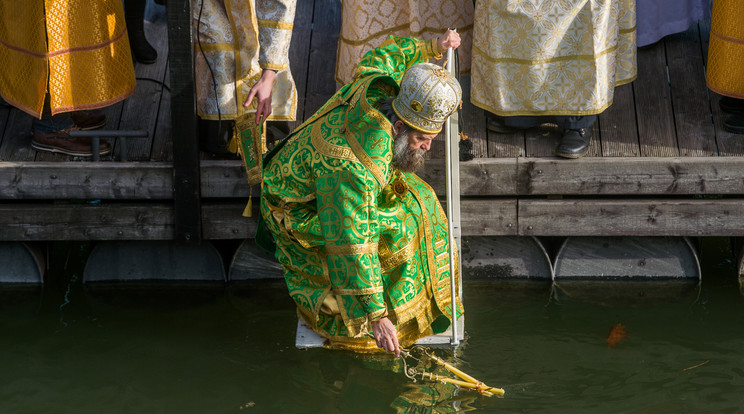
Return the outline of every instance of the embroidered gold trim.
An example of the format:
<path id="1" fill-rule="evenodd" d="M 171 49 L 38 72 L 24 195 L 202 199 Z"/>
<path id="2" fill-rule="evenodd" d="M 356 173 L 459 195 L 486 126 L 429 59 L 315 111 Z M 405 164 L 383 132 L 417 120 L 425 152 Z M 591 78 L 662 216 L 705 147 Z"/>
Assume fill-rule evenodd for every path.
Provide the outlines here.
<path id="1" fill-rule="evenodd" d="M 519 116 L 542 115 L 548 113 L 551 115 L 560 116 L 578 116 L 599 114 L 603 112 L 612 105 L 613 101 L 611 101 L 600 107 L 595 109 L 580 110 L 564 111 L 560 111 L 552 109 L 521 111 L 506 111 L 499 109 L 493 108 L 490 106 L 471 97 L 471 103 L 480 108 L 500 116 Z M 615 86 L 619 86 L 623 84 L 618 82 Z"/>
<path id="2" fill-rule="evenodd" d="M 359 162 L 358 158 L 355 155 L 351 148 L 344 146 L 333 144 L 323 138 L 321 128 L 313 128 L 311 132 L 311 141 L 315 149 L 323 155 L 333 158 L 344 159 L 352 161 Z"/>
<path id="3" fill-rule="evenodd" d="M 292 22 L 288 22 L 276 21 L 269 20 L 257 19 L 258 27 L 265 27 L 275 29 L 288 30 L 292 30 L 294 26 Z"/>
<path id="4" fill-rule="evenodd" d="M 531 59 L 509 58 L 495 58 L 489 55 L 484 51 L 480 49 L 477 45 L 473 44 L 472 46 L 472 50 L 484 58 L 484 59 L 494 63 L 513 63 L 527 65 L 537 65 L 558 62 L 581 60 L 595 60 L 603 56 L 618 50 L 619 45 L 616 45 L 603 51 L 593 55 L 571 55 L 561 56 L 545 59 Z"/>
<path id="5" fill-rule="evenodd" d="M 374 176 L 381 188 L 387 184 L 387 181 L 382 171 L 379 167 L 366 152 L 352 132 L 350 131 L 348 115 L 345 121 L 345 131 L 344 135 L 352 150 L 358 159 Z M 377 77 L 373 77 L 368 80 L 361 83 L 365 86 L 362 93 L 366 94 L 366 87 Z M 365 103 L 367 99 L 360 99 Z"/>
<path id="6" fill-rule="evenodd" d="M 386 255 L 380 254 L 379 258 L 382 271 L 388 271 L 411 259 L 420 246 L 421 242 L 420 228 L 417 232 L 415 237 L 405 246 L 396 251 Z"/>
<path id="7" fill-rule="evenodd" d="M 236 50 L 235 45 L 227 43 L 220 43 L 204 44 L 200 47 L 198 43 L 194 43 L 194 48 L 196 52 L 202 52 L 200 51 L 209 52 L 219 51 L 224 52 L 235 52 Z"/>
<path id="8" fill-rule="evenodd" d="M 377 253 L 377 243 L 366 243 L 364 244 L 358 244 L 336 245 L 325 245 L 325 251 L 327 255 L 331 254 L 338 255 L 347 255 L 368 254 L 372 254 Z"/>
<path id="9" fill-rule="evenodd" d="M 425 244 L 425 249 L 427 257 L 427 261 L 429 272 L 429 276 L 427 280 L 428 287 L 430 292 L 435 292 L 434 286 L 436 273 L 436 266 L 434 262 L 434 255 L 431 230 L 431 223 L 428 215 L 429 213 L 416 187 L 411 187 L 410 190 L 411 194 L 415 197 L 422 211 L 422 218 L 424 222 Z M 429 187 L 426 183 L 421 180 L 419 180 L 423 185 Z M 431 194 L 435 194 L 433 190 Z"/>
<path id="10" fill-rule="evenodd" d="M 384 291 L 382 286 L 377 286 L 369 288 L 361 289 L 333 289 L 334 294 L 338 296 L 351 296 L 370 295 Z"/>
<path id="11" fill-rule="evenodd" d="M 286 69 L 288 65 L 286 64 L 275 64 L 268 62 L 263 62 L 259 61 L 259 66 L 263 69 L 269 69 L 277 71 L 280 71 Z"/>

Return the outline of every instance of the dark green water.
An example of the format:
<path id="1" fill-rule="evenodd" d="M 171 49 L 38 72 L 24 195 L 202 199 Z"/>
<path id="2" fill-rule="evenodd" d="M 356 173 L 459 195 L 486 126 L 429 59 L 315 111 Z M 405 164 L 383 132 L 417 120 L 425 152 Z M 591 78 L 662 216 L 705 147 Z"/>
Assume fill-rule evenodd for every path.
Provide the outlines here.
<path id="1" fill-rule="evenodd" d="M 705 256 L 703 284 L 680 292 L 670 287 L 662 300 L 644 296 L 641 307 L 622 303 L 606 306 L 575 298 L 549 286 L 511 288 L 468 284 L 464 288 L 467 339 L 455 358 L 447 350 L 439 353 L 479 380 L 506 389 L 505 399 L 489 398 L 443 386 L 414 384 L 384 364 L 343 352 L 324 350 L 298 350 L 294 347 L 296 319 L 293 306 L 282 285 L 129 292 L 125 293 L 86 288 L 80 281 L 80 272 L 68 261 L 54 264 L 57 274 L 49 278 L 42 292 L 4 292 L 0 308 L 0 413 L 340 413 L 451 412 L 471 410 L 488 413 L 744 413 L 744 302 L 727 248 L 712 241 Z M 613 348 L 605 342 L 611 328 L 619 322 L 624 325 L 628 335 Z"/>

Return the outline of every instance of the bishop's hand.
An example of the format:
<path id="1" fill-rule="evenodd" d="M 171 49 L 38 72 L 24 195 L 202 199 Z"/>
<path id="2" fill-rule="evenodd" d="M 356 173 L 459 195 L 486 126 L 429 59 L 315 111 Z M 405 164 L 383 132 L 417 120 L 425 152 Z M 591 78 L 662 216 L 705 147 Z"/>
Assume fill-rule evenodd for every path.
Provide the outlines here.
<path id="1" fill-rule="evenodd" d="M 453 30 L 449 29 L 437 39 L 438 52 L 442 53 L 446 52 L 449 47 L 455 49 L 460 46 L 461 41 L 459 33 Z"/>
<path id="2" fill-rule="evenodd" d="M 373 335 L 378 347 L 385 349 L 387 351 L 395 353 L 396 357 L 400 357 L 401 350 L 397 335 L 396 329 L 392 322 L 386 317 L 372 322 Z"/>

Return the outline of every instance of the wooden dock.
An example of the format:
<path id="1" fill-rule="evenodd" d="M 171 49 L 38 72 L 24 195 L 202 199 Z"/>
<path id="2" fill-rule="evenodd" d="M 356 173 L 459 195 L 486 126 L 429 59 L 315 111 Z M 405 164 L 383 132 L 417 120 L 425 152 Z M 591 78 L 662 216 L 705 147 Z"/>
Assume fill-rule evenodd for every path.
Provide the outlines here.
<path id="1" fill-rule="evenodd" d="M 704 86 L 709 22 L 703 22 L 638 51 L 638 80 L 616 89 L 614 104 L 598 118 L 588 156 L 574 161 L 551 156 L 560 136 L 557 130 L 536 129 L 516 134 L 496 134 L 486 130 L 487 113 L 469 104 L 469 76 L 462 77 L 464 131 L 473 144 L 474 160 L 461 163 L 462 231 L 465 236 L 744 236 L 744 136 L 724 132 L 717 96 Z M 98 162 L 39 152 L 30 147 L 31 116 L 9 106 L 0 109 L 0 241 L 103 240 L 175 240 L 186 241 L 252 238 L 256 221 L 240 216 L 250 193 L 240 160 L 195 152 L 194 113 L 189 111 L 189 65 L 183 58 L 190 53 L 187 10 L 176 9 L 184 2 L 169 1 L 168 8 L 149 3 L 148 37 L 160 54 L 155 65 L 135 65 L 138 87 L 133 97 L 106 109 L 107 129 L 146 130 L 149 137 L 127 139 L 128 161 L 120 161 L 121 140 L 116 140 L 113 155 Z M 340 25 L 340 2 L 332 0 L 299 0 L 290 54 L 291 68 L 299 92 L 297 124 L 314 113 L 336 89 L 333 70 Z M 422 175 L 443 195 L 443 142 L 438 141 Z M 171 24 L 169 63 L 169 17 Z"/>

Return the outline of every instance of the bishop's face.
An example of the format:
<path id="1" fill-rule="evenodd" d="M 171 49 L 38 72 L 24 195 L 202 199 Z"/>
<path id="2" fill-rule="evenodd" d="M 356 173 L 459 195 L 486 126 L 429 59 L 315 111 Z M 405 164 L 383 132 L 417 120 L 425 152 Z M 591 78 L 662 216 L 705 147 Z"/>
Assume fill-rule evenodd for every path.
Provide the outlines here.
<path id="1" fill-rule="evenodd" d="M 393 165 L 402 171 L 410 172 L 414 172 L 422 166 L 425 160 L 424 156 L 427 151 L 431 149 L 431 143 L 438 134 L 428 134 L 405 126 L 402 121 L 398 120 L 394 125 L 396 134 L 394 144 Z"/>

